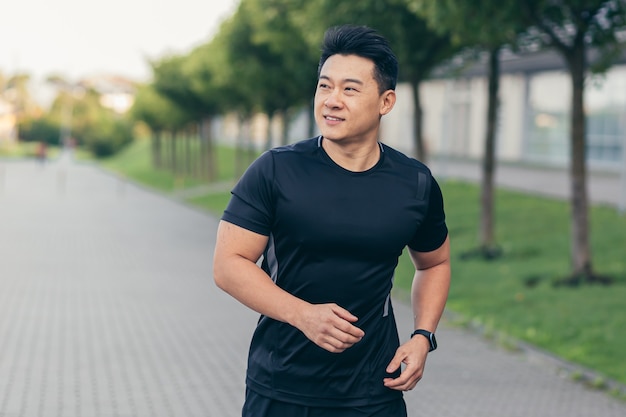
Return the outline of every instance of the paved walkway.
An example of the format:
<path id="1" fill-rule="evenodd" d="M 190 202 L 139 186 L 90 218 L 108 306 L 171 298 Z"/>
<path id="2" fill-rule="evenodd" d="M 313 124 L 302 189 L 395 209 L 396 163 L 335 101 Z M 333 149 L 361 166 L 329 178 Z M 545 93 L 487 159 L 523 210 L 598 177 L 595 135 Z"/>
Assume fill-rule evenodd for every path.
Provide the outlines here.
<path id="1" fill-rule="evenodd" d="M 514 190 L 563 199 L 569 199 L 571 192 L 569 174 L 566 169 L 536 167 L 501 163 L 496 166 L 495 184 Z M 623 172 L 603 172 L 590 170 L 588 176 L 588 192 L 590 201 L 597 204 L 604 204 L 626 210 L 626 166 Z M 481 169 L 479 162 L 467 160 L 452 160 L 438 159 L 429 164 L 433 172 L 438 178 L 461 179 L 479 182 L 482 176 Z"/>
<path id="2" fill-rule="evenodd" d="M 257 316 L 215 288 L 211 278 L 211 260 L 217 219 L 169 199 L 124 182 L 91 166 L 58 163 L 42 167 L 34 162 L 0 162 L 0 417 L 237 417 L 243 400 L 246 350 Z M 417 389 L 406 395 L 411 416 L 465 417 L 626 417 L 626 404 L 573 381 L 541 355 L 512 353 L 494 346 L 475 334 L 443 324 L 439 332 L 440 348 L 429 357 L 426 376 Z M 411 330 L 410 307 L 396 300 L 399 329 Z"/>

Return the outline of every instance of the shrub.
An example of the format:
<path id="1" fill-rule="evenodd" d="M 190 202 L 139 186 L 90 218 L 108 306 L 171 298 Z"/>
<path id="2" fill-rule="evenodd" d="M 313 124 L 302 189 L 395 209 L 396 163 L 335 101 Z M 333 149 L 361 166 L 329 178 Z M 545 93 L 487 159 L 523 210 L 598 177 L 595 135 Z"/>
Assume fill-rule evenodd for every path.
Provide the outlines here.
<path id="1" fill-rule="evenodd" d="M 24 141 L 29 142 L 44 142 L 51 145 L 58 145 L 60 136 L 60 128 L 59 124 L 49 118 L 44 116 L 45 117 L 28 117 L 19 122 L 18 125 L 19 138 Z"/>

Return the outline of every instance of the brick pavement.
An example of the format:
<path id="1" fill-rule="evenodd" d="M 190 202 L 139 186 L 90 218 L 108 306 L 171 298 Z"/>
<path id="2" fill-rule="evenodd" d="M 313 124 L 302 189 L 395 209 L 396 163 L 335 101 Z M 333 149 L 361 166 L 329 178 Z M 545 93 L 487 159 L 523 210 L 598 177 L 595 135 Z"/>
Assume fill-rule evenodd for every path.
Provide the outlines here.
<path id="1" fill-rule="evenodd" d="M 243 397 L 246 350 L 257 317 L 214 287 L 210 274 L 216 219 L 172 200 L 130 184 L 90 166 L 59 163 L 41 167 L 34 162 L 0 162 L 0 417 L 193 417 L 198 416 L 237 417 Z M 507 352 L 489 343 L 473 333 L 443 324 L 439 332 L 440 348 L 429 357 L 425 379 L 406 397 L 411 416 L 466 417 L 541 417 L 626 416 L 626 404 L 574 382 L 541 356 Z M 399 329 L 410 330 L 410 307 L 396 300 Z"/>

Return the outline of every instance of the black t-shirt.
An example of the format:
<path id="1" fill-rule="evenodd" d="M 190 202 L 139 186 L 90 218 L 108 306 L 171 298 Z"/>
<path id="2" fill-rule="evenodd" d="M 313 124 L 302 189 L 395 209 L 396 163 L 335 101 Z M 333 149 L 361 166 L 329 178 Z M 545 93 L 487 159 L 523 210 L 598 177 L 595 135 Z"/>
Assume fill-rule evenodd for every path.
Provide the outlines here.
<path id="1" fill-rule="evenodd" d="M 331 353 L 317 346 L 291 325 L 261 316 L 250 346 L 247 376 L 247 386 L 263 395 L 279 400 L 313 406 L 359 406 L 392 400 L 403 394 L 383 386 L 384 371 L 400 343 L 390 300 L 394 272 L 400 255 L 407 245 L 415 251 L 428 252 L 440 247 L 447 235 L 441 190 L 425 165 L 383 144 L 380 160 L 375 166 L 364 172 L 351 172 L 334 163 L 322 148 L 321 137 L 266 151 L 252 164 L 232 191 L 232 197 L 222 219 L 270 238 L 261 265 L 277 285 L 294 295 L 311 303 L 336 303 L 359 318 L 355 325 L 365 332 L 363 340 L 340 354 Z"/>

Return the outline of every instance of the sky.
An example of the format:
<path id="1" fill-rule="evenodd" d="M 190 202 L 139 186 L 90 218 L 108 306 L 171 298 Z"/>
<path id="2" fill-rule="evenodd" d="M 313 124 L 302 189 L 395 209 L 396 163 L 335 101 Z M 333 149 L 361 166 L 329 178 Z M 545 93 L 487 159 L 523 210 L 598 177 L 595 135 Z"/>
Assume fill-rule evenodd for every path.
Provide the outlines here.
<path id="1" fill-rule="evenodd" d="M 0 72 L 9 75 L 19 72 L 29 73 L 36 81 L 52 74 L 59 74 L 71 81 L 92 75 L 109 74 L 125 76 L 136 81 L 148 81 L 151 74 L 148 62 L 171 53 L 187 53 L 195 46 L 209 41 L 218 30 L 221 22 L 233 14 L 239 1 L 235 0 L 111 0 L 105 1 L 83 0 L 3 0 L 0 9 Z"/>

